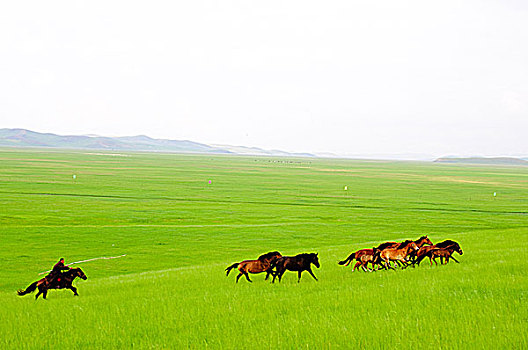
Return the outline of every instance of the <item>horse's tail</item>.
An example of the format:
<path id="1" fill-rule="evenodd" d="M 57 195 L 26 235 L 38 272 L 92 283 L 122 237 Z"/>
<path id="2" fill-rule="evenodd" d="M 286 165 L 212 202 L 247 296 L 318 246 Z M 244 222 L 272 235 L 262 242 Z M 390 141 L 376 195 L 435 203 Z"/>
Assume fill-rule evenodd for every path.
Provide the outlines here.
<path id="1" fill-rule="evenodd" d="M 235 263 L 225 269 L 226 272 L 227 270 L 226 275 L 227 276 L 228 276 L 231 270 L 232 269 L 238 267 L 239 263 Z"/>
<path id="2" fill-rule="evenodd" d="M 343 265 L 347 266 L 351 263 L 354 258 L 355 260 L 355 254 L 357 253 L 353 252 L 355 253 L 351 253 L 345 260 L 341 261 L 338 262 L 339 265 Z"/>
<path id="3" fill-rule="evenodd" d="M 33 283 L 29 286 L 28 286 L 26 290 L 18 290 L 17 293 L 20 297 L 21 296 L 34 292 L 37 287 L 37 285 L 38 281 Z"/>

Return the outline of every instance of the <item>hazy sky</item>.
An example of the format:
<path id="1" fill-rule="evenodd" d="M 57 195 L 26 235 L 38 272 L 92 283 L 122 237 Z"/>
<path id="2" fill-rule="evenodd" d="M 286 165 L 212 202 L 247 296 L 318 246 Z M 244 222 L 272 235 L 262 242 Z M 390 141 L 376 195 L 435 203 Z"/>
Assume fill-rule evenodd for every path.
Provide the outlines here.
<path id="1" fill-rule="evenodd" d="M 145 134 L 155 138 L 189 139 L 197 142 L 253 146 L 290 151 L 327 152 L 342 154 L 379 154 L 418 153 L 436 155 L 528 155 L 528 2 L 524 0 L 428 1 L 373 0 L 359 1 L 249 1 L 211 0 L 173 1 L 39 1 L 4 1 L 0 6 L 0 128 L 22 128 L 62 134 L 95 134 L 114 136 Z"/>

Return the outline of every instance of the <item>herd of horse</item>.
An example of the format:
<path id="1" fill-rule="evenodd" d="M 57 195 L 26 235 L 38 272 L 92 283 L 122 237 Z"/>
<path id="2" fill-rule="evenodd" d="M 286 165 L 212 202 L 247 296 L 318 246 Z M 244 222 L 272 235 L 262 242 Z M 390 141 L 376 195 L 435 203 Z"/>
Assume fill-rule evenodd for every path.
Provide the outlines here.
<path id="1" fill-rule="evenodd" d="M 458 243 L 449 239 L 434 245 L 426 235 L 416 240 L 406 240 L 402 242 L 386 242 L 372 248 L 362 249 L 352 253 L 344 260 L 337 264 L 347 266 L 356 260 L 353 271 L 361 267 L 365 272 L 369 272 L 384 269 L 393 269 L 397 266 L 403 269 L 409 266 L 419 265 L 422 260 L 428 257 L 432 266 L 433 261 L 438 265 L 436 258 L 440 258 L 441 264 L 447 264 L 451 259 L 458 263 L 452 253 L 456 252 L 462 256 L 463 252 Z M 231 265 L 226 268 L 226 277 L 230 274 L 231 270 L 237 268 L 239 272 L 236 278 L 236 283 L 243 276 L 250 282 L 252 282 L 248 274 L 256 274 L 266 272 L 265 280 L 269 280 L 269 275 L 273 276 L 272 284 L 278 276 L 279 283 L 286 270 L 297 272 L 299 282 L 303 271 L 307 271 L 316 281 L 317 279 L 311 268 L 311 264 L 320 267 L 317 253 L 306 253 L 293 256 L 282 256 L 277 250 L 260 256 L 255 260 L 246 260 Z"/>
<path id="2" fill-rule="evenodd" d="M 338 262 L 339 265 L 348 266 L 351 262 L 356 261 L 352 271 L 360 267 L 365 271 L 373 271 L 381 269 L 394 269 L 391 263 L 399 266 L 403 269 L 409 266 L 419 265 L 422 260 L 428 257 L 432 266 L 433 260 L 437 266 L 436 258 L 440 258 L 441 264 L 447 264 L 451 259 L 458 263 L 452 253 L 456 252 L 461 255 L 464 253 L 457 242 L 450 240 L 446 240 L 434 245 L 427 236 L 423 236 L 416 240 L 406 240 L 402 242 L 385 242 L 373 248 L 368 248 L 359 250 L 350 254 L 345 260 Z M 372 268 L 367 267 L 370 262 Z"/>
<path id="3" fill-rule="evenodd" d="M 337 264 L 347 266 L 356 261 L 353 271 L 360 267 L 365 271 L 374 271 L 384 269 L 395 269 L 396 265 L 404 269 L 409 266 L 419 265 L 422 260 L 428 257 L 432 266 L 433 261 L 437 264 L 436 258 L 440 258 L 441 264 L 447 264 L 451 259 L 458 263 L 452 253 L 456 252 L 462 256 L 462 250 L 457 242 L 450 240 L 446 240 L 434 245 L 427 236 L 423 236 L 416 240 L 406 240 L 402 242 L 385 242 L 376 247 L 363 249 L 353 252 L 344 260 Z M 282 256 L 277 250 L 260 256 L 255 260 L 245 260 L 241 262 L 232 264 L 225 269 L 227 277 L 235 267 L 239 272 L 236 278 L 236 283 L 243 276 L 251 283 L 250 274 L 266 273 L 265 281 L 272 275 L 273 277 L 272 284 L 278 277 L 279 283 L 287 270 L 297 272 L 299 283 L 303 271 L 307 271 L 316 281 L 318 280 L 311 268 L 312 263 L 315 267 L 320 268 L 318 253 L 305 253 L 294 256 Z M 70 289 L 77 296 L 77 288 L 72 285 L 73 280 L 78 277 L 87 280 L 86 274 L 79 268 L 73 268 L 63 274 L 58 281 L 51 283 L 47 278 L 43 278 L 33 283 L 24 290 L 17 290 L 18 295 L 22 296 L 31 293 L 37 289 L 36 300 L 41 294 L 45 300 L 49 289 Z"/>

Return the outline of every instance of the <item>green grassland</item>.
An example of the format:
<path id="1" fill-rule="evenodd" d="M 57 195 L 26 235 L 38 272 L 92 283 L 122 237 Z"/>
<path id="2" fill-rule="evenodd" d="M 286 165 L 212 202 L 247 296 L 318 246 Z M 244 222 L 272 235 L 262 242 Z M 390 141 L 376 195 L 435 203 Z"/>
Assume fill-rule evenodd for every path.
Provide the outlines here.
<path id="1" fill-rule="evenodd" d="M 104 152 L 13 149 L 0 149 L 0 348 L 70 349 L 87 348 L 158 348 L 289 349 L 402 348 L 528 348 L 528 276 L 528 167 L 500 167 L 426 163 L 131 153 L 117 155 Z M 391 240 L 415 239 L 426 233 L 434 243 L 448 238 L 458 241 L 464 251 L 457 264 L 430 267 L 428 261 L 413 269 L 366 273 L 336 264 L 351 252 Z M 262 275 L 252 275 L 253 283 L 225 276 L 224 268 L 235 262 L 254 258 L 273 249 L 285 255 L 318 251 L 322 268 L 313 270 L 320 282 L 314 281 L 307 273 L 298 284 L 295 273 L 287 272 L 281 283 L 270 284 Z M 34 301 L 33 295 L 18 297 L 15 290 L 26 287 L 63 255 L 67 262 L 126 254 L 123 258 L 80 263 L 89 280 L 75 280 L 80 296 L 75 298 L 70 291 L 50 291 L 47 300 Z"/>

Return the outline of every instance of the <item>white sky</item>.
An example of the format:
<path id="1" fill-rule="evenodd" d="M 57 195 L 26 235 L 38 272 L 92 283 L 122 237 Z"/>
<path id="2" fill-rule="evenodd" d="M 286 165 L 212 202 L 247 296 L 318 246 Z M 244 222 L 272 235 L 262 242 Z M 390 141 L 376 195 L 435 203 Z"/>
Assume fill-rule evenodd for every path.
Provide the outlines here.
<path id="1" fill-rule="evenodd" d="M 39 1 L 4 1 L 0 6 L 0 128 L 22 128 L 61 134 L 95 134 L 114 136 L 145 134 L 157 138 L 185 139 L 212 144 L 242 145 L 293 151 L 351 154 L 510 155 L 528 155 L 528 2 L 523 0 L 427 1 L 376 0 L 310 1 L 193 0 L 189 1 Z"/>

